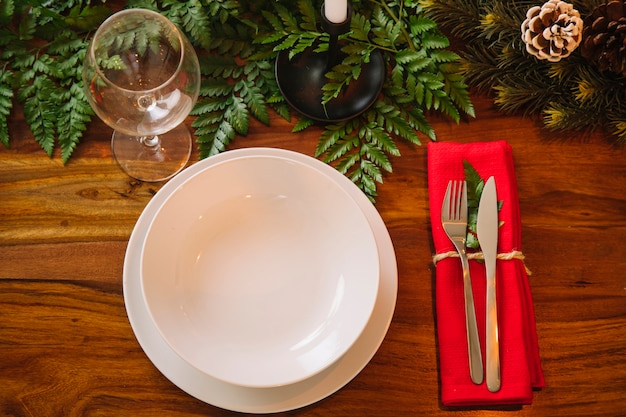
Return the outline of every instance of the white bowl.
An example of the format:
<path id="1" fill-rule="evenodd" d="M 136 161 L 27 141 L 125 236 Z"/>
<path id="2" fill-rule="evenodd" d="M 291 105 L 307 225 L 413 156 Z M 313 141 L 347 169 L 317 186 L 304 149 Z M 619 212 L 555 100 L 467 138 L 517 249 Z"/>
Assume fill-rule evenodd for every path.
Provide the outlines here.
<path id="1" fill-rule="evenodd" d="M 232 384 L 251 387 L 277 387 L 301 381 L 318 373 L 332 364 L 352 346 L 367 324 L 377 296 L 379 277 L 379 259 L 375 240 L 366 217 L 346 191 L 323 173 L 305 164 L 286 158 L 271 156 L 249 156 L 226 161 L 191 177 L 172 193 L 159 210 L 149 228 L 141 258 L 141 281 L 144 298 L 152 319 L 164 339 L 176 353 L 194 367 L 210 376 Z"/>

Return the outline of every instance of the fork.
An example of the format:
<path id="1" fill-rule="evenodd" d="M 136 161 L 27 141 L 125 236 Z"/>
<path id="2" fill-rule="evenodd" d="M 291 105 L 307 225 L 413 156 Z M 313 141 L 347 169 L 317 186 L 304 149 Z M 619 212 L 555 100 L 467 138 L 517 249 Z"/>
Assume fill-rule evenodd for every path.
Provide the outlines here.
<path id="1" fill-rule="evenodd" d="M 473 294 L 466 251 L 467 220 L 468 216 L 467 195 L 467 186 L 466 181 L 451 181 L 448 184 L 442 205 L 441 213 L 442 225 L 445 232 L 454 245 L 460 257 L 463 273 L 464 298 L 470 374 L 472 381 L 476 384 L 481 384 L 483 380 L 483 367 L 475 311 Z"/>

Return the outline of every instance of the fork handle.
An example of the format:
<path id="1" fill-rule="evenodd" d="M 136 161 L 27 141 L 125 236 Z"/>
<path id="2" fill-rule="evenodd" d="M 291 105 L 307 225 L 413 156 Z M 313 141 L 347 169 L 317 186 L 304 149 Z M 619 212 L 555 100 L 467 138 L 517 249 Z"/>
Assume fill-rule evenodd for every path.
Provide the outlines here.
<path id="1" fill-rule="evenodd" d="M 466 324 L 466 331 L 467 335 L 470 375 L 472 382 L 476 384 L 482 384 L 484 376 L 482 358 L 479 339 L 473 294 L 469 270 L 469 265 L 465 253 L 461 253 L 460 259 L 462 264 L 464 293 Z"/>

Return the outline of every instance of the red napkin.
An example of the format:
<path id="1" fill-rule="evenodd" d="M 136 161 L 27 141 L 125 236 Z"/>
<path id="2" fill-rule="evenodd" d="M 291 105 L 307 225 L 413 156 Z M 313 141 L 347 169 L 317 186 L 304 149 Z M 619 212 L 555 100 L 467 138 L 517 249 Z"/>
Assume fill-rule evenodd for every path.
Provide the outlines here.
<path id="1" fill-rule="evenodd" d="M 458 257 L 448 257 L 436 262 L 436 302 L 437 328 L 441 382 L 441 399 L 444 406 L 473 406 L 507 404 L 528 404 L 532 403 L 533 389 L 545 386 L 540 362 L 533 304 L 526 269 L 521 259 L 497 260 L 497 298 L 501 367 L 501 389 L 495 393 L 489 392 L 484 382 L 478 386 L 471 381 L 469 372 L 461 264 Z M 441 254 L 456 250 L 441 226 L 441 205 L 449 179 L 465 179 L 463 160 L 467 160 L 485 181 L 491 176 L 495 177 L 498 201 L 504 201 L 498 218 L 503 224 L 499 229 L 498 254 L 521 251 L 521 223 L 516 181 L 511 147 L 504 141 L 465 144 L 451 143 L 428 143 L 428 178 L 432 234 L 436 253 Z M 485 314 L 486 282 L 484 264 L 470 259 L 470 270 L 483 359 L 485 364 Z"/>

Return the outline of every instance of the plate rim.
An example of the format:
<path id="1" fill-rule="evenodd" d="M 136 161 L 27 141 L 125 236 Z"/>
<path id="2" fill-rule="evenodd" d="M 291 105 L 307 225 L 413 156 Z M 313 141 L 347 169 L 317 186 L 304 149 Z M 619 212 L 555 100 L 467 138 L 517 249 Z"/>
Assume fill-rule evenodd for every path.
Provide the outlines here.
<path id="1" fill-rule="evenodd" d="M 143 210 L 131 234 L 125 257 L 123 271 L 123 292 L 125 305 L 131 327 L 139 344 L 148 358 L 159 371 L 176 386 L 188 394 L 208 404 L 228 410 L 260 414 L 294 410 L 317 402 L 331 395 L 342 388 L 361 372 L 378 350 L 386 335 L 394 313 L 397 296 L 397 264 L 392 241 L 382 218 L 370 201 L 350 180 L 327 164 L 301 153 L 275 148 L 263 148 L 255 147 L 228 151 L 198 162 L 184 170 L 161 188 Z M 146 224 L 155 211 L 163 194 L 170 192 L 188 176 L 222 160 L 263 153 L 280 154 L 306 162 L 319 169 L 324 170 L 347 189 L 364 211 L 376 238 L 380 257 L 381 283 L 374 313 L 381 315 L 374 318 L 375 324 L 369 324 L 357 342 L 365 345 L 365 350 L 350 350 L 332 366 L 311 378 L 285 387 L 267 388 L 253 388 L 234 386 L 200 373 L 191 367 L 174 353 L 160 337 L 155 328 L 150 328 L 150 323 L 145 323 L 147 311 L 142 311 L 142 298 L 138 295 L 137 258 L 135 254 L 145 238 Z"/>

